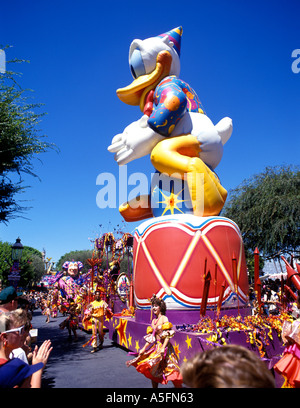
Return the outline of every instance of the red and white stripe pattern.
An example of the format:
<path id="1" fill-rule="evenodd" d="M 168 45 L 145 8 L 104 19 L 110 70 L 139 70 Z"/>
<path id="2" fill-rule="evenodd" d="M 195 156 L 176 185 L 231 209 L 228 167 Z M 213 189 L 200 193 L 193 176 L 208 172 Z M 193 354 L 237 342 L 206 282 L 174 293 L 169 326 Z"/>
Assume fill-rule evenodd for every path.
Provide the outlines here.
<path id="1" fill-rule="evenodd" d="M 200 217 L 186 214 L 182 215 L 158 217 L 142 223 L 136 230 L 134 238 L 134 281 L 136 305 L 140 308 L 150 308 L 149 299 L 153 293 L 166 301 L 168 309 L 194 309 L 200 307 L 202 300 L 203 276 L 204 270 L 203 265 L 206 258 L 212 277 L 211 288 L 209 292 L 208 308 L 217 304 L 219 297 L 220 286 L 225 279 L 226 287 L 223 302 L 234 308 L 247 302 L 248 283 L 242 238 L 238 226 L 232 221 L 223 217 Z M 236 277 L 233 276 L 232 263 L 233 253 L 236 259 Z M 218 274 L 214 278 L 214 270 L 216 266 Z"/>

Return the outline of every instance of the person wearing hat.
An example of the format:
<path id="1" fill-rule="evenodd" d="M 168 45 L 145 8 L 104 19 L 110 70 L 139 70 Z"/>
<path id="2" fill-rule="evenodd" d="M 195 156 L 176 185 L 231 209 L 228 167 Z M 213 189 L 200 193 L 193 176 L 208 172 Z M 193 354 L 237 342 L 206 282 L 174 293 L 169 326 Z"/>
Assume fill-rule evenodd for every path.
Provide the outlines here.
<path id="1" fill-rule="evenodd" d="M 1 291 L 0 296 L 0 317 L 2 313 L 7 313 L 13 311 L 15 311 L 18 307 L 18 298 L 19 298 L 18 294 L 13 286 L 9 286 Z M 22 360 L 26 363 L 28 363 L 27 357 L 22 347 L 21 347 L 14 349 L 9 356 L 10 358 L 17 357 Z"/>
<path id="2" fill-rule="evenodd" d="M 15 311 L 18 307 L 18 302 L 19 296 L 14 287 L 12 286 L 8 286 L 10 287 L 4 288 L 0 294 L 0 316 L 2 315 L 1 314 Z M 17 357 L 22 360 L 26 363 L 28 363 L 28 360 L 25 352 L 22 347 L 18 347 L 13 350 L 10 355 L 9 358 Z"/>
<path id="3" fill-rule="evenodd" d="M 13 286 L 9 286 L 4 289 L 0 292 L 0 316 L 2 312 L 3 313 L 9 312 L 16 309 L 18 304 L 17 301 L 18 296 L 16 291 L 14 287 Z"/>
<path id="4" fill-rule="evenodd" d="M 0 388 L 40 388 L 41 384 L 42 372 L 52 349 L 50 340 L 46 340 L 39 348 L 36 346 L 33 352 L 32 365 L 29 365 L 17 358 L 10 359 L 11 351 L 19 347 L 24 343 L 24 335 L 26 335 L 25 326 L 16 327 L 17 325 L 15 321 L 13 312 L 9 312 L 0 314 Z"/>

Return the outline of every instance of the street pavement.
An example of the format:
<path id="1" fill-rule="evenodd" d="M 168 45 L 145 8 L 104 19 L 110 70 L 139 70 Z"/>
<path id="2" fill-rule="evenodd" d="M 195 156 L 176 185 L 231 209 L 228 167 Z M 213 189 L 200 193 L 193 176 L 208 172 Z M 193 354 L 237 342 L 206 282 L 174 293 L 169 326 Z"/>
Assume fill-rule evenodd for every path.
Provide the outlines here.
<path id="1" fill-rule="evenodd" d="M 33 328 L 38 329 L 38 334 L 37 343 L 39 347 L 44 340 L 50 339 L 52 343 L 53 348 L 43 373 L 42 384 L 42 388 L 141 388 L 139 389 L 151 388 L 151 381 L 136 371 L 134 367 L 127 367 L 125 362 L 131 358 L 127 350 L 125 350 L 111 341 L 108 334 L 106 332 L 103 347 L 104 348 L 95 353 L 91 353 L 92 347 L 90 346 L 82 347 L 91 337 L 91 333 L 77 329 L 78 341 L 68 341 L 68 333 L 67 329 L 60 330 L 59 324 L 66 318 L 59 313 L 58 318 L 50 318 L 50 323 L 46 323 L 46 318 L 39 309 L 33 312 L 33 317 L 32 322 Z M 173 388 L 173 383 L 158 386 L 160 389 Z"/>

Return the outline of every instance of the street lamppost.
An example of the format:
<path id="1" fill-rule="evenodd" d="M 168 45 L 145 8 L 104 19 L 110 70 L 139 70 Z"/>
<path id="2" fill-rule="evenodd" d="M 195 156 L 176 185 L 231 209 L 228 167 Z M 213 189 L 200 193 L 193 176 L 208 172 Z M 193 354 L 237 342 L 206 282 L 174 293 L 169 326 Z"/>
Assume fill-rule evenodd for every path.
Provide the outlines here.
<path id="1" fill-rule="evenodd" d="M 19 263 L 21 259 L 23 250 L 23 245 L 21 244 L 21 240 L 18 236 L 15 243 L 12 246 L 12 257 L 13 265 L 11 269 L 11 273 L 9 274 L 8 279 L 10 281 L 13 286 L 17 287 L 18 283 L 20 279 L 20 274 Z"/>

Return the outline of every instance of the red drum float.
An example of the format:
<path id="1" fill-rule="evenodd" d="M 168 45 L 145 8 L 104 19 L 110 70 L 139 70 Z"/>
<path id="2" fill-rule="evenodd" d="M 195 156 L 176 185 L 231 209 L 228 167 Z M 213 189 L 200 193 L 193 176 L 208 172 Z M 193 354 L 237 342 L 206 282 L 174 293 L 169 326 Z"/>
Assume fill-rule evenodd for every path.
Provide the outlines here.
<path id="1" fill-rule="evenodd" d="M 246 304 L 249 288 L 243 242 L 239 228 L 232 220 L 221 217 L 199 217 L 192 215 L 175 215 L 155 218 L 144 222 L 137 227 L 134 238 L 134 286 L 136 306 L 140 309 L 149 309 L 152 294 L 164 299 L 167 305 L 167 310 L 184 310 L 199 309 L 205 299 L 208 308 L 216 308 L 218 302 L 222 301 L 222 308 L 237 308 Z M 209 280 L 209 289 L 205 296 L 205 289 Z"/>

